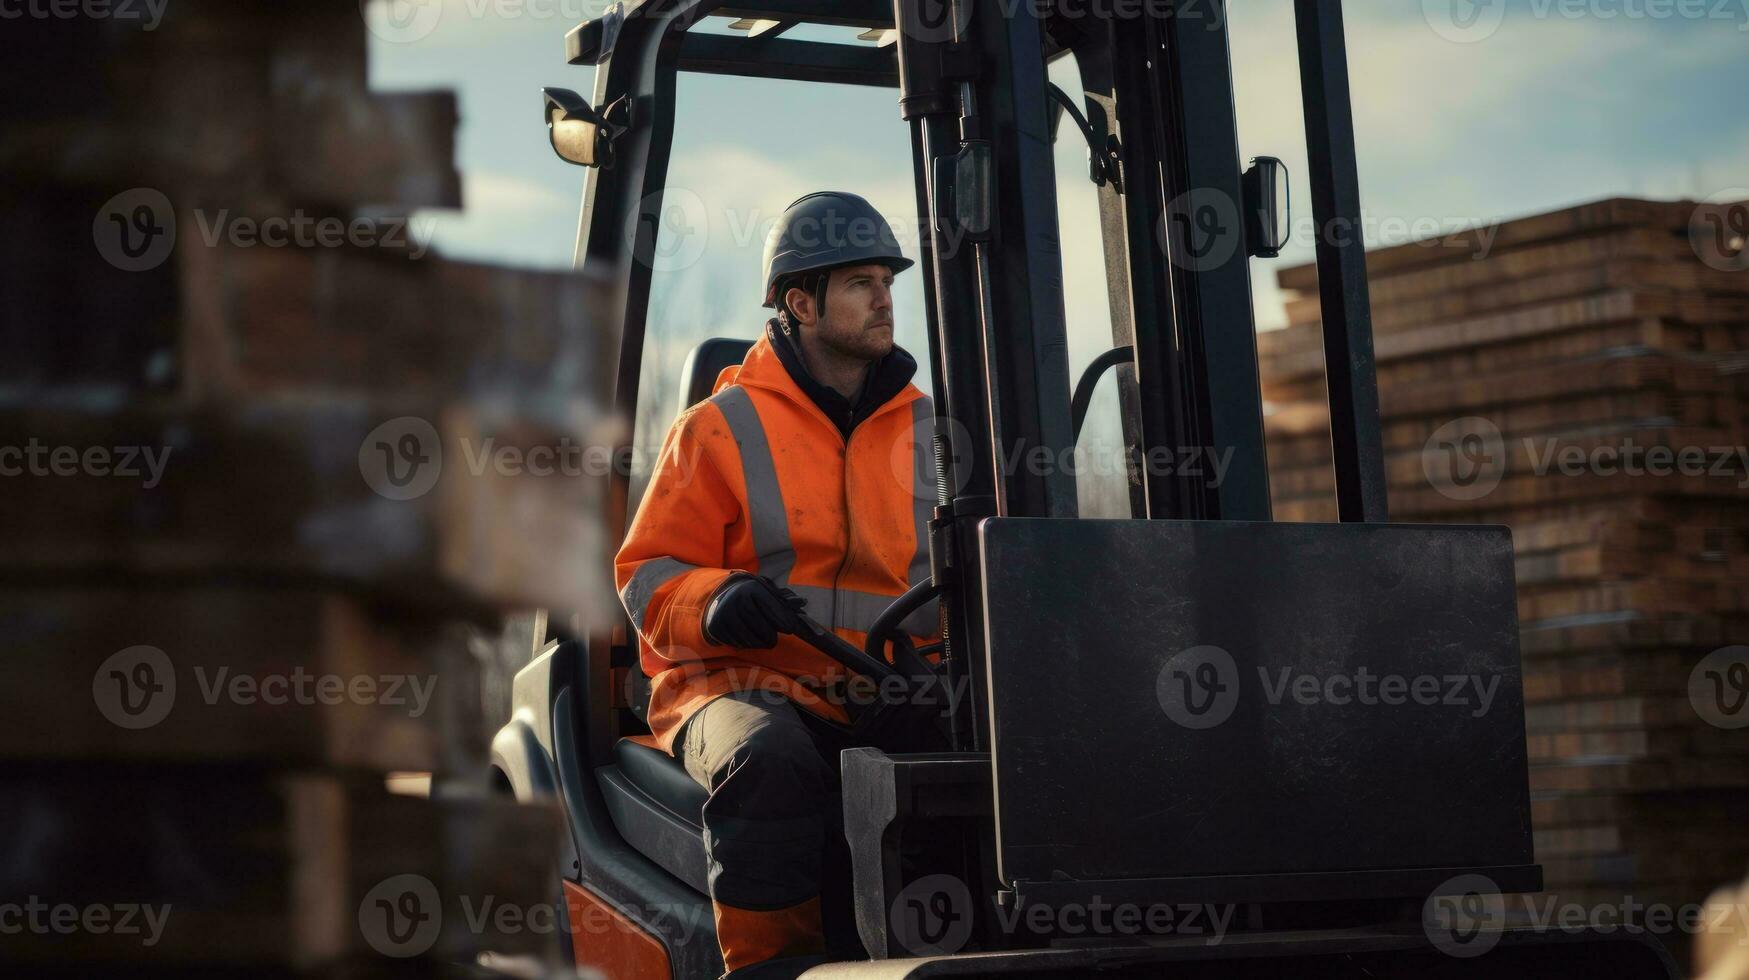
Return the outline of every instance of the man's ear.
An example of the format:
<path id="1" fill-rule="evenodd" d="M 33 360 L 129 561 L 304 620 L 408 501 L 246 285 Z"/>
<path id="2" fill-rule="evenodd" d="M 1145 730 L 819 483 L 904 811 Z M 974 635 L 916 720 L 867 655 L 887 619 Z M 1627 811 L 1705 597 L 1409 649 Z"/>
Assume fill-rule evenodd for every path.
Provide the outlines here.
<path id="1" fill-rule="evenodd" d="M 798 324 L 814 322 L 817 318 L 815 309 L 814 298 L 807 290 L 797 287 L 789 287 L 784 296 L 784 301 L 793 312 Z"/>

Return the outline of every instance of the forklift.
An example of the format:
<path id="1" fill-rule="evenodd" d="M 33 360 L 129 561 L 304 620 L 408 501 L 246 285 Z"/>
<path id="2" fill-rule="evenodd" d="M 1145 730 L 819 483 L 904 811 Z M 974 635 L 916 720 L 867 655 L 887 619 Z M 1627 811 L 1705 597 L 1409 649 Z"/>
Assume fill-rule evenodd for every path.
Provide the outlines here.
<path id="1" fill-rule="evenodd" d="M 1643 932 L 1530 928 L 1511 915 L 1543 882 L 1533 855 L 1511 533 L 1506 527 L 1389 524 L 1363 244 L 1350 236 L 1320 236 L 1316 246 L 1339 524 L 1272 521 L 1248 262 L 1284 245 L 1287 180 L 1279 160 L 1239 158 L 1225 10 L 1207 0 L 632 0 L 567 33 L 567 63 L 596 68 L 592 95 L 547 88 L 543 112 L 553 150 L 587 169 L 576 263 L 609 284 L 605 323 L 618 325 L 616 410 L 635 418 L 655 252 L 673 137 L 679 71 L 889 88 L 909 128 L 936 421 L 937 497 L 929 530 L 931 578 L 895 601 L 859 651 L 822 628 L 808 638 L 858 677 L 887 677 L 896 667 L 882 655 L 904 617 L 938 602 L 943 640 L 905 680 L 966 698 L 918 698 L 950 750 L 917 754 L 848 749 L 842 759 L 846 843 L 852 856 L 855 925 L 866 955 L 851 962 L 779 961 L 743 973 L 827 980 L 945 977 L 1675 977 L 1673 959 Z M 635 632 L 624 622 L 574 636 L 552 629 L 514 682 L 512 717 L 492 742 L 495 784 L 521 799 L 556 799 L 570 829 L 562 885 L 574 961 L 616 980 L 707 980 L 723 973 L 708 894 L 700 812 L 707 793 L 648 738 Z M 1340 0 L 1294 0 L 1314 217 L 1319 228 L 1358 227 L 1360 206 Z M 1059 137 L 1085 139 L 1100 203 L 1113 344 L 1070 386 L 1053 143 Z M 1073 450 L 1100 374 L 1114 368 L 1129 472 L 1128 519 L 1080 519 L 1072 471 L 1002 467 L 1003 448 Z M 1491 706 L 1283 698 L 1272 677 L 1366 675 L 1469 677 L 1498 687 Z M 742 358 L 749 343 L 716 337 L 694 350 L 680 378 L 683 406 L 708 396 L 720 369 Z M 1223 480 L 1148 464 L 1187 449 L 1232 455 Z M 622 541 L 632 504 L 627 472 L 608 473 L 607 540 Z M 1072 51 L 1086 90 L 1073 98 L 1048 80 L 1047 66 Z M 799 24 L 862 28 L 857 44 L 786 38 Z M 1129 928 L 1086 926 L 1108 909 L 1134 909 Z M 709 17 L 733 20 L 734 33 L 693 31 Z"/>

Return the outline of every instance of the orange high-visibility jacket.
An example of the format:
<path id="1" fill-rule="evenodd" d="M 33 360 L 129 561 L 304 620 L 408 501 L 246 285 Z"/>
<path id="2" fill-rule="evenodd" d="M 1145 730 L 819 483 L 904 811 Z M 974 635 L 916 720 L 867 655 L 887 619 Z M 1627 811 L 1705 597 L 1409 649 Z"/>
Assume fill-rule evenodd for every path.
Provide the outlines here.
<path id="1" fill-rule="evenodd" d="M 845 677 L 843 668 L 795 636 L 781 635 L 772 650 L 747 650 L 709 644 L 702 631 L 702 614 L 713 591 L 736 569 L 763 575 L 801 595 L 809 616 L 860 648 L 877 617 L 897 597 L 930 574 L 926 525 L 935 501 L 935 463 L 929 446 L 933 412 L 929 399 L 910 383 L 852 429 L 848 440 L 788 373 L 767 336 L 760 337 L 741 364 L 724 369 L 710 398 L 686 410 L 671 428 L 625 542 L 616 557 L 616 586 L 638 635 L 642 668 L 653 679 L 647 722 L 664 750 L 687 718 L 714 698 L 735 689 L 766 688 L 780 691 L 800 705 L 836 722 L 847 720 L 842 707 L 817 696 L 821 688 Z M 905 620 L 905 630 L 925 642 L 939 635 L 938 605 L 931 602 Z"/>

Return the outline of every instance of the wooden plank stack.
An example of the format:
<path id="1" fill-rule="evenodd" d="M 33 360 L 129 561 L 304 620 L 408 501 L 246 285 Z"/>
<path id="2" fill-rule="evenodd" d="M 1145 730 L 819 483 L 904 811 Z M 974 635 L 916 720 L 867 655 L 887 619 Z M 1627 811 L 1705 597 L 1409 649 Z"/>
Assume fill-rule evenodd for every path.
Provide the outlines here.
<path id="1" fill-rule="evenodd" d="M 369 92 L 364 24 L 355 1 L 178 0 L 152 29 L 91 14 L 18 20 L 19 51 L 0 67 L 0 461 L 0 616 L 9 637 L 0 677 L 0 892 L 26 926 L 0 941 L 0 974 L 43 976 L 413 976 L 478 974 L 481 954 L 515 957 L 535 971 L 558 965 L 560 818 L 554 806 L 521 804 L 490 792 L 482 665 L 509 612 L 544 606 L 586 628 L 613 607 L 601 526 L 605 482 L 589 472 L 618 425 L 606 409 L 612 336 L 596 327 L 597 288 L 587 278 L 448 262 L 405 234 L 414 208 L 460 206 L 450 94 Z M 429 798 L 390 793 L 389 773 L 433 773 Z"/>
<path id="2" fill-rule="evenodd" d="M 1749 215 L 1743 206 L 1613 199 L 1499 225 L 1489 249 L 1477 232 L 1368 254 L 1390 516 L 1395 521 L 1507 524 L 1514 528 L 1537 853 L 1552 894 L 1588 905 L 1640 902 L 1698 902 L 1749 864 L 1749 727 L 1749 705 L 1727 717 L 1706 705 L 1706 659 L 1749 661 L 1749 649 L 1713 655 L 1749 641 L 1749 324 L 1749 256 L 1721 252 L 1704 237 L 1717 218 Z M 1258 336 L 1277 519 L 1327 522 L 1336 516 L 1315 267 L 1283 270 L 1291 326 Z"/>

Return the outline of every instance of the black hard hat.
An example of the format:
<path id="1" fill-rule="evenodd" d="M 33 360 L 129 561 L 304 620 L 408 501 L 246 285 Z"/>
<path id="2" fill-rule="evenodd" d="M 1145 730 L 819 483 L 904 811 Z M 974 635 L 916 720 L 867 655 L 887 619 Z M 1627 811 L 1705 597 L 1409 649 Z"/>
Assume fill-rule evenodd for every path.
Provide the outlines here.
<path id="1" fill-rule="evenodd" d="M 764 307 L 776 308 L 775 286 L 780 279 L 793 274 L 852 264 L 881 262 L 898 274 L 915 263 L 902 255 L 895 234 L 883 216 L 865 198 L 846 192 L 821 191 L 809 194 L 793 202 L 779 218 L 768 237 L 764 254 Z"/>

